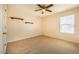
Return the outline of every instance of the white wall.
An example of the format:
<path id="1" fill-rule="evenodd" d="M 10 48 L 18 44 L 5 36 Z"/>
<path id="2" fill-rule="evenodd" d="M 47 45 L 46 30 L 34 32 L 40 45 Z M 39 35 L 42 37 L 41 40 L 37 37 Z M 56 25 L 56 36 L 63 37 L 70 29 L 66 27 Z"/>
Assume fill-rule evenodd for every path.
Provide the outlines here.
<path id="1" fill-rule="evenodd" d="M 40 18 L 43 20 L 43 35 L 49 36 L 55 38 L 62 39 L 75 42 L 79 43 L 79 8 L 75 8 L 75 9 L 70 10 L 58 13 L 48 16 Z M 61 33 L 60 30 L 60 17 L 62 16 L 71 15 L 74 14 L 75 16 L 75 33 L 73 34 Z"/>
<path id="2" fill-rule="evenodd" d="M 10 42 L 19 40 L 32 37 L 37 36 L 42 34 L 41 31 L 41 19 L 38 17 L 36 17 L 32 15 L 28 14 L 24 12 L 20 12 L 20 10 L 14 5 L 10 5 L 9 7 L 8 5 L 8 17 L 13 16 L 13 17 L 17 17 L 24 18 L 24 21 L 16 20 L 17 19 L 12 19 L 8 18 L 7 23 L 7 36 L 8 34 L 7 38 L 8 40 L 6 41 Z M 23 22 L 28 21 L 35 23 L 33 24 L 26 24 Z M 21 11 L 22 11 L 26 10 L 24 9 L 22 10 Z M 20 5 L 19 7 L 21 8 Z"/>

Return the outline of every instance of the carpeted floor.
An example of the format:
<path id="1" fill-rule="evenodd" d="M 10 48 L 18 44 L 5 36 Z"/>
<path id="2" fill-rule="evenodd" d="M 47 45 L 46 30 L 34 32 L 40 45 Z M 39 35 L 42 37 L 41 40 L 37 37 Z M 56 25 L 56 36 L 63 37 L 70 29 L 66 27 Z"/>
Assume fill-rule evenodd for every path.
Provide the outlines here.
<path id="1" fill-rule="evenodd" d="M 31 38 L 18 41 L 9 43 L 7 45 L 7 52 L 5 53 L 12 54 L 56 54 L 59 53 L 57 54 L 65 53 L 69 53 L 67 54 L 72 53 L 79 53 L 79 44 L 71 43 L 73 42 L 68 42 L 63 40 L 51 38 L 46 36 L 39 36 Z"/>

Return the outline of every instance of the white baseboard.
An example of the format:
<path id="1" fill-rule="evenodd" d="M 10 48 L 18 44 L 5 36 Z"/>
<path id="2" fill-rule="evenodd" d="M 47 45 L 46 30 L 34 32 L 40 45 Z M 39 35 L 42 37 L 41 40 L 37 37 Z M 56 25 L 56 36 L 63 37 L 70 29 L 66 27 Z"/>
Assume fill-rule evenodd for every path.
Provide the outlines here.
<path id="1" fill-rule="evenodd" d="M 13 42 L 21 40 L 30 38 L 42 35 L 40 34 L 38 35 L 31 36 L 27 37 L 24 37 L 20 39 L 15 40 L 7 41 L 7 43 Z"/>
<path id="2" fill-rule="evenodd" d="M 74 43 L 79 44 L 79 41 L 75 40 L 76 41 L 72 40 L 68 40 L 55 37 L 49 36 L 50 35 L 45 35 L 43 36 L 47 36 L 51 38 L 59 39 L 65 41 L 71 42 Z"/>
<path id="3" fill-rule="evenodd" d="M 46 35 L 42 35 L 42 36 L 46 36 L 52 38 L 58 39 L 71 42 L 78 44 L 79 44 L 79 40 L 78 42 L 73 40 L 67 40 L 54 37 Z M 32 38 L 37 36 L 41 36 L 41 33 L 40 35 L 36 35 L 28 37 L 21 38 L 21 39 L 8 41 L 7 43 L 13 42 L 25 39 Z"/>

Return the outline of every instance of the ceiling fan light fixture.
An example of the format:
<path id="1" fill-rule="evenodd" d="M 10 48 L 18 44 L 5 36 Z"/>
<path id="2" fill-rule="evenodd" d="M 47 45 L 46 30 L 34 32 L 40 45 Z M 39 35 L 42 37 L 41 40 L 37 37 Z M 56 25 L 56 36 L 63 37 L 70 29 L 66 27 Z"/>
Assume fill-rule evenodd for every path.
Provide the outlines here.
<path id="1" fill-rule="evenodd" d="M 52 4 L 50 4 L 46 6 L 47 5 L 37 4 L 38 8 L 39 7 L 41 8 L 34 11 L 40 11 L 41 9 L 42 13 L 40 14 L 44 14 L 46 11 L 51 12 L 53 11 L 48 9 L 54 5 Z"/>
<path id="2" fill-rule="evenodd" d="M 43 9 L 41 10 L 44 12 L 47 10 Z"/>

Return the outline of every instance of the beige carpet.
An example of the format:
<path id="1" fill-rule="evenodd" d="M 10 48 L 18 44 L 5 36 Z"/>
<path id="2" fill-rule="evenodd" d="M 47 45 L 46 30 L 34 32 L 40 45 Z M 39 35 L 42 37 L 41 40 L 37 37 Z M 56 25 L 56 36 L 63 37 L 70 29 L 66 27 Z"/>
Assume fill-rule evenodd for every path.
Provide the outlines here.
<path id="1" fill-rule="evenodd" d="M 77 44 L 73 43 L 58 39 L 51 38 L 46 36 L 39 36 L 31 38 L 18 41 L 9 43 L 7 45 L 7 52 L 6 53 L 10 54 L 8 53 L 14 54 L 12 53 L 21 54 L 49 54 L 62 53 L 79 53 L 79 44 Z"/>

